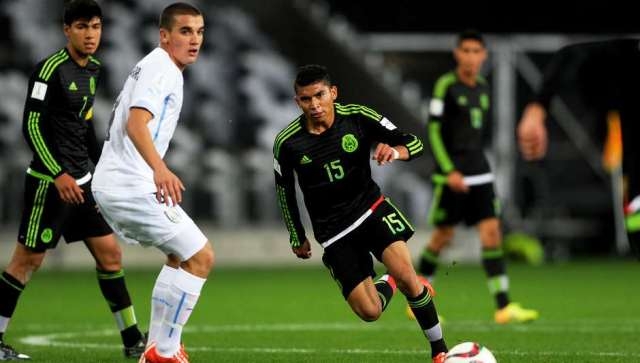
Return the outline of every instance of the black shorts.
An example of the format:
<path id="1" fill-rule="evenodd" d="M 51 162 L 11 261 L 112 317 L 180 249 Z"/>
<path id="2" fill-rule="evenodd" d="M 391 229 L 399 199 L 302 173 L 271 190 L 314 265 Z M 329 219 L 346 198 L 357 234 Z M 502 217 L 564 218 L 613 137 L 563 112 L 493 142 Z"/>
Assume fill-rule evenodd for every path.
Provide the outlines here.
<path id="1" fill-rule="evenodd" d="M 493 183 L 489 183 L 470 187 L 468 193 L 457 193 L 451 190 L 446 184 L 438 183 L 434 183 L 432 204 L 429 214 L 429 224 L 437 226 L 453 226 L 464 220 L 467 226 L 471 226 L 476 224 L 482 220 L 498 216 L 500 208 L 499 202 L 495 195 Z"/>
<path id="2" fill-rule="evenodd" d="M 111 229 L 98 211 L 97 206 L 92 194 L 89 182 L 80 187 L 84 190 L 85 203 L 78 205 L 74 205 L 63 202 L 60 198 L 57 190 L 53 182 L 37 178 L 28 174 L 25 177 L 24 203 L 18 237 L 18 242 L 34 251 L 42 251 L 55 248 L 62 235 L 67 243 L 83 240 L 89 237 L 105 236 L 112 233 Z"/>
<path id="3" fill-rule="evenodd" d="M 362 224 L 342 238 L 325 248 L 322 260 L 339 286 L 345 299 L 356 286 L 368 277 L 375 277 L 372 255 L 381 262 L 383 251 L 392 243 L 398 241 L 406 241 L 414 234 L 414 229 L 407 218 L 387 199 L 380 203 L 373 212 Z"/>

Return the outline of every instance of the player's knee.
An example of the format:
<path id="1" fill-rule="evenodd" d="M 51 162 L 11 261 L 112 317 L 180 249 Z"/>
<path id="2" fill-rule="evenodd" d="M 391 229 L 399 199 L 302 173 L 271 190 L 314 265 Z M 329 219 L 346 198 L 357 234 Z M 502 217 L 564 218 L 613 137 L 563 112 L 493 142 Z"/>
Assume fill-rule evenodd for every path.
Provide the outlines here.
<path id="1" fill-rule="evenodd" d="M 200 263 L 203 269 L 205 269 L 209 271 L 213 268 L 215 261 L 215 254 L 213 249 L 211 243 L 207 242 L 204 248 L 201 250 Z"/>
<path id="2" fill-rule="evenodd" d="M 382 309 L 380 305 L 368 304 L 366 305 L 360 306 L 354 309 L 359 318 L 366 322 L 372 322 L 378 320 L 382 313 Z"/>
<path id="3" fill-rule="evenodd" d="M 206 278 L 211 270 L 213 266 L 215 257 L 213 249 L 210 243 L 208 241 L 203 248 L 197 252 L 197 253 L 187 260 L 182 262 L 181 266 L 194 275 Z"/>
<path id="4" fill-rule="evenodd" d="M 98 256 L 96 256 L 96 267 L 101 270 L 106 271 L 119 271 L 122 267 L 122 251 L 118 248 L 116 249 L 111 249 L 103 252 Z"/>
<path id="5" fill-rule="evenodd" d="M 491 228 L 483 231 L 480 236 L 481 241 L 484 248 L 496 248 L 500 247 L 501 243 L 501 234 L 499 229 L 495 228 Z"/>
<path id="6" fill-rule="evenodd" d="M 33 254 L 22 255 L 18 258 L 14 257 L 7 267 L 6 272 L 13 276 L 22 283 L 25 284 L 30 280 L 31 275 L 37 271 L 40 267 L 44 258 L 44 253 L 35 253 Z"/>
<path id="7" fill-rule="evenodd" d="M 435 251 L 439 251 L 448 245 L 453 238 L 454 234 L 454 229 L 451 227 L 438 227 L 434 232 L 431 239 L 430 244 L 430 248 Z"/>

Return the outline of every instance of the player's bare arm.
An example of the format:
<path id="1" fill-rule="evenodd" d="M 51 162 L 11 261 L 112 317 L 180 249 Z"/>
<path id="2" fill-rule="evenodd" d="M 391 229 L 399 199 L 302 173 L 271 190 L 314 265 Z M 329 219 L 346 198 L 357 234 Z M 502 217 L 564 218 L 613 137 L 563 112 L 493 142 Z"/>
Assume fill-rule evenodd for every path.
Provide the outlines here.
<path id="1" fill-rule="evenodd" d="M 311 247 L 310 243 L 308 239 L 304 239 L 306 240 L 298 247 L 292 247 L 292 250 L 297 257 L 303 259 L 307 259 L 311 257 L 312 256 Z"/>
<path id="2" fill-rule="evenodd" d="M 58 191 L 60 197 L 65 203 L 78 204 L 84 203 L 84 192 L 77 183 L 75 179 L 67 173 L 63 173 L 54 180 L 55 187 Z"/>
<path id="3" fill-rule="evenodd" d="M 538 103 L 530 103 L 525 109 L 517 130 L 519 148 L 523 156 L 527 160 L 537 160 L 542 158 L 546 154 L 548 141 L 546 127 L 544 123 L 546 118 L 546 112 L 543 106 Z"/>
<path id="4" fill-rule="evenodd" d="M 372 156 L 372 160 L 376 160 L 379 165 L 385 165 L 386 163 L 390 163 L 394 160 L 409 160 L 409 153 L 406 147 L 401 145 L 393 147 L 387 144 L 383 143 L 379 143 L 376 148 Z"/>
<path id="5" fill-rule="evenodd" d="M 146 124 L 152 120 L 153 116 L 148 110 L 140 108 L 131 108 L 129 118 L 127 124 L 127 133 L 138 151 L 146 162 L 154 172 L 154 182 L 157 188 L 156 198 L 160 201 L 168 205 L 175 205 L 182 202 L 182 192 L 185 188 L 181 180 L 172 172 L 169 169 L 155 148 L 150 134 Z"/>
<path id="6" fill-rule="evenodd" d="M 465 184 L 464 180 L 464 176 L 460 171 L 454 170 L 447 175 L 447 185 L 454 191 L 460 193 L 466 193 L 469 191 L 469 187 Z"/>

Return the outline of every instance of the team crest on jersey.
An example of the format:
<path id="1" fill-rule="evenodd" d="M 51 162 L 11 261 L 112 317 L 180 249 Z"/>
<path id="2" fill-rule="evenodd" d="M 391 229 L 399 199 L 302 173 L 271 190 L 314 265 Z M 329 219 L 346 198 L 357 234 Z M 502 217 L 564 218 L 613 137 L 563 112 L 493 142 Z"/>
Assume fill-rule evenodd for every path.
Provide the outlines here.
<path id="1" fill-rule="evenodd" d="M 45 228 L 41 234 L 41 239 L 43 243 L 48 243 L 52 240 L 53 234 L 52 229 L 50 228 Z"/>
<path id="2" fill-rule="evenodd" d="M 95 95 L 96 87 L 96 82 L 94 76 L 90 77 L 89 83 L 90 91 L 91 95 Z"/>
<path id="3" fill-rule="evenodd" d="M 349 153 L 351 153 L 357 150 L 358 146 L 358 141 L 354 135 L 352 134 L 347 134 L 342 137 L 342 146 L 343 150 Z"/>

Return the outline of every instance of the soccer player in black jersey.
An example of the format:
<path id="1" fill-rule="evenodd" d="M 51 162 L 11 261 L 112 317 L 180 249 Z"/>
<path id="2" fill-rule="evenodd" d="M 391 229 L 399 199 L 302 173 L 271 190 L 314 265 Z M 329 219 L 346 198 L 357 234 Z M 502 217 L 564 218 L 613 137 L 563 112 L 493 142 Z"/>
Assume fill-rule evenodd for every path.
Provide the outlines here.
<path id="1" fill-rule="evenodd" d="M 545 71 L 542 85 L 535 97 L 524 110 L 518 129 L 519 147 L 524 158 L 528 160 L 537 160 L 545 155 L 547 147 L 547 135 L 544 123 L 553 97 L 563 94 L 566 89 L 570 89 L 604 121 L 615 129 L 620 127 L 622 136 L 622 168 L 627 180 L 627 187 L 625 199 L 626 229 L 632 252 L 640 259 L 640 143 L 635 139 L 640 133 L 640 108 L 638 104 L 640 97 L 640 39 L 627 38 L 577 44 L 566 46 L 555 53 Z"/>
<path id="2" fill-rule="evenodd" d="M 299 69 L 294 85 L 297 103 L 303 113 L 278 134 L 274 143 L 274 158 L 275 180 L 279 204 L 290 235 L 291 248 L 297 257 L 307 260 L 311 255 L 311 246 L 301 222 L 295 194 L 294 171 L 297 176 L 311 220 L 315 237 L 324 249 L 322 260 L 341 289 L 343 296 L 356 314 L 365 321 L 376 321 L 388 304 L 397 286 L 405 296 L 431 346 L 433 362 L 442 362 L 446 348 L 429 285 L 419 281 L 412 265 L 406 242 L 414 232 L 412 225 L 390 200 L 382 195 L 379 186 L 371 179 L 370 159 L 376 160 L 379 165 L 385 165 L 395 160 L 409 160 L 420 155 L 423 150 L 422 142 L 416 136 L 400 132 L 393 123 L 370 108 L 360 105 L 343 105 L 336 103 L 337 87 L 333 85 L 326 68 L 318 65 L 307 65 Z M 388 272 L 374 282 L 375 274 L 371 254 L 386 266 Z M 375 146 L 373 157 L 370 149 Z"/>
<path id="3" fill-rule="evenodd" d="M 99 286 L 115 318 L 121 333 L 125 356 L 138 358 L 145 348 L 145 338 L 138 329 L 132 304 L 126 287 L 121 261 L 121 250 L 111 230 L 97 210 L 90 188 L 91 163 L 97 163 L 100 152 L 93 127 L 92 108 L 100 72 L 100 63 L 92 56 L 99 46 L 102 27 L 102 14 L 99 5 L 92 0 L 73 0 L 65 3 L 63 31 L 68 41 L 65 47 L 38 63 L 29 80 L 23 118 L 23 134 L 33 153 L 33 158 L 25 177 L 24 205 L 18 239 L 12 259 L 0 277 L 0 361 L 30 359 L 27 355 L 19 353 L 3 341 L 3 336 L 16 307 L 20 295 L 31 276 L 40 266 L 48 249 L 55 248 L 61 235 L 68 242 L 83 240 L 95 260 Z"/>
<path id="4" fill-rule="evenodd" d="M 469 30 L 459 35 L 454 54 L 457 66 L 454 70 L 440 77 L 435 86 L 430 105 L 430 118 L 428 124 L 429 140 L 438 168 L 433 177 L 433 200 L 428 221 L 435 226 L 434 230 L 420 260 L 419 271 L 424 277 L 433 282 L 440 252 L 448 245 L 454 236 L 454 226 L 463 220 L 468 225 L 477 227 L 482 247 L 482 264 L 488 278 L 489 289 L 495 298 L 497 309 L 494 315 L 495 322 L 501 324 L 534 320 L 539 316 L 536 311 L 525 309 L 509 300 L 508 292 L 509 284 L 503 255 L 498 206 L 493 185 L 494 178 L 483 150 L 483 134 L 488 118 L 490 102 L 489 97 L 489 87 L 486 80 L 479 74 L 487 55 L 483 37 L 478 32 Z"/>

